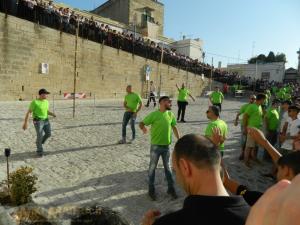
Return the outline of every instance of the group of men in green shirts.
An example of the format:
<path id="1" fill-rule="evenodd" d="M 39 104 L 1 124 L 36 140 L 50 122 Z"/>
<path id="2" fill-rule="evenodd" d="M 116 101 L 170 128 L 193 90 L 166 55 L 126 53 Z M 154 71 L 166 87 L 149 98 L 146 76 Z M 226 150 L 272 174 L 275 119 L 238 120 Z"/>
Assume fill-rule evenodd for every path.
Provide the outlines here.
<path id="1" fill-rule="evenodd" d="M 187 97 L 190 96 L 195 102 L 195 100 L 183 83 L 180 89 L 176 83 L 179 95 L 177 100 L 178 106 L 178 112 L 177 121 L 175 116 L 171 111 L 172 103 L 171 99 L 167 96 L 160 97 L 159 102 L 159 108 L 146 116 L 139 125 L 140 128 L 145 135 L 148 131 L 146 127 L 151 126 L 151 136 L 150 159 L 148 175 L 149 179 L 149 184 L 148 193 L 151 199 L 155 200 L 156 196 L 154 184 L 155 180 L 155 172 L 160 156 L 162 157 L 166 177 L 168 184 L 168 188 L 167 193 L 171 195 L 173 198 L 177 198 L 172 175 L 172 171 L 169 164 L 170 158 L 170 151 L 169 147 L 172 141 L 172 131 L 177 139 L 179 139 L 180 135 L 176 126 L 181 116 L 181 122 L 185 122 L 184 118 L 186 105 L 187 105 Z M 33 121 L 37 135 L 36 143 L 38 156 L 43 156 L 44 151 L 42 146 L 51 135 L 51 130 L 50 123 L 48 119 L 48 115 L 56 116 L 55 114 L 49 111 L 49 104 L 46 96 L 51 93 L 42 88 L 39 92 L 39 98 L 31 102 L 29 109 L 24 120 L 23 129 L 26 130 L 28 126 L 28 122 L 30 114 L 33 113 Z M 135 127 L 135 123 L 137 116 L 141 109 L 143 104 L 140 95 L 134 92 L 133 92 L 131 84 L 126 87 L 126 94 L 123 105 L 125 109 L 123 116 L 122 129 L 122 138 L 119 142 L 119 144 L 126 144 L 126 128 L 129 122 L 131 126 L 132 134 L 131 142 L 135 140 L 136 134 Z M 205 131 L 205 136 L 212 139 L 213 133 L 217 127 L 221 133 L 220 148 L 223 153 L 224 147 L 224 143 L 227 133 L 227 124 L 219 118 L 220 108 L 214 105 L 209 107 L 207 113 L 207 117 L 210 121 Z"/>
<path id="2" fill-rule="evenodd" d="M 266 101 L 270 101 L 270 97 L 267 92 L 267 94 L 250 95 L 249 102 L 241 106 L 240 110 L 237 114 L 234 125 L 237 126 L 238 124 L 239 116 L 243 114 L 243 118 L 241 122 L 241 130 L 242 134 L 241 139 L 241 150 L 240 160 L 244 160 L 246 166 L 251 167 L 250 160 L 258 161 L 257 158 L 257 147 L 256 143 L 252 140 L 251 136 L 247 135 L 247 128 L 251 127 L 256 128 L 262 130 L 265 123 L 265 128 L 267 140 L 273 145 L 275 145 L 277 141 L 278 137 L 278 130 L 280 123 L 280 113 L 279 111 L 280 101 L 276 99 L 273 100 L 269 108 L 262 108 L 263 105 L 267 106 Z"/>

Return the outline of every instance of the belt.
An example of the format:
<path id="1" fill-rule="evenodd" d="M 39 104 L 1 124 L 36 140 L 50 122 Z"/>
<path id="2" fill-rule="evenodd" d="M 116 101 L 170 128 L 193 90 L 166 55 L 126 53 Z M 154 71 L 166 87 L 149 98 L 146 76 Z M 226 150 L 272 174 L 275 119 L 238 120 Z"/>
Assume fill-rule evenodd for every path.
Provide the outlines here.
<path id="1" fill-rule="evenodd" d="M 48 118 L 44 119 L 38 118 L 33 118 L 33 121 L 48 121 Z"/>

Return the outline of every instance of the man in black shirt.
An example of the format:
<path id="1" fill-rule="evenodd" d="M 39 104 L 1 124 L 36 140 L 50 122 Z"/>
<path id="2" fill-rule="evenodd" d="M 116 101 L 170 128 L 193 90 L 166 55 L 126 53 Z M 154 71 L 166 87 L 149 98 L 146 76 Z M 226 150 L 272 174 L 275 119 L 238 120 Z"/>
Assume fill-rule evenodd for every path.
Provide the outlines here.
<path id="1" fill-rule="evenodd" d="M 172 159 L 177 181 L 183 188 L 188 195 L 181 210 L 156 218 L 161 212 L 153 210 L 148 211 L 144 217 L 142 224 L 145 225 L 200 225 L 212 225 L 219 224 L 244 225 L 249 211 L 249 207 L 242 197 L 238 196 L 229 196 L 224 186 L 220 175 L 221 161 L 220 153 L 215 144 L 205 137 L 200 135 L 190 134 L 184 136 L 178 140 L 175 146 Z"/>

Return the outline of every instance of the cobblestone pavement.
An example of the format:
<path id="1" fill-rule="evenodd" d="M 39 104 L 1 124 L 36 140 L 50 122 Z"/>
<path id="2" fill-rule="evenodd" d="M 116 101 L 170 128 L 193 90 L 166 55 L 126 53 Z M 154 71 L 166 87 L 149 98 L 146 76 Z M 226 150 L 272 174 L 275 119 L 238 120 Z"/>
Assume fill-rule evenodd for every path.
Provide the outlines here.
<path id="1" fill-rule="evenodd" d="M 53 134 L 45 146 L 46 156 L 42 158 L 35 158 L 35 131 L 33 125 L 25 132 L 21 129 L 23 119 L 30 102 L 1 102 L 0 115 L 0 151 L 9 146 L 12 150 L 10 169 L 13 170 L 23 165 L 28 165 L 34 167 L 34 171 L 38 176 L 38 192 L 33 195 L 34 202 L 45 207 L 56 206 L 61 206 L 65 204 L 78 204 L 90 202 L 96 202 L 100 205 L 111 207 L 119 211 L 134 224 L 138 225 L 146 209 L 157 208 L 165 213 L 181 207 L 185 195 L 177 186 L 180 196 L 179 200 L 174 201 L 165 193 L 167 188 L 161 160 L 156 175 L 156 187 L 159 199 L 155 202 L 150 201 L 147 196 L 147 171 L 149 160 L 149 135 L 144 136 L 137 126 L 137 139 L 133 144 L 120 145 L 116 144 L 120 137 L 123 112 L 122 102 L 114 100 L 97 101 L 89 100 L 77 101 L 76 119 L 72 119 L 72 101 L 55 101 L 54 107 L 57 118 L 51 120 Z M 223 105 L 223 111 L 221 117 L 229 124 L 229 137 L 226 143 L 225 161 L 233 178 L 255 190 L 264 190 L 271 185 L 271 180 L 261 177 L 260 173 L 269 171 L 270 164 L 257 165 L 252 169 L 248 169 L 238 160 L 240 133 L 239 127 L 233 127 L 233 121 L 237 111 L 242 103 L 241 99 L 228 99 Z M 177 124 L 181 134 L 198 133 L 203 134 L 207 121 L 205 112 L 208 106 L 208 100 L 204 98 L 198 98 L 195 103 L 191 102 L 187 109 L 186 124 Z M 5 178 L 6 169 L 5 158 L 1 152 L 0 159 L 0 181 Z M 144 108 L 138 117 L 139 121 L 154 108 Z M 53 111 L 53 103 L 51 99 L 50 107 Z M 174 105 L 173 110 L 176 114 L 177 106 Z M 127 131 L 130 137 L 131 133 L 128 125 Z"/>

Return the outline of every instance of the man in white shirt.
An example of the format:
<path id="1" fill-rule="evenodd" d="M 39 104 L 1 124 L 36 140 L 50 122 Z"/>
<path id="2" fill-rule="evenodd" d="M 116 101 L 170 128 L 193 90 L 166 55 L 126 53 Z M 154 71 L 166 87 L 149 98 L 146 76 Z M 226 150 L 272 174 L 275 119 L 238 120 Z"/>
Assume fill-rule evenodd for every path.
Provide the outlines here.
<path id="1" fill-rule="evenodd" d="M 288 109 L 291 104 L 291 101 L 287 100 L 283 102 L 282 101 L 281 107 L 282 111 L 280 119 L 280 128 L 279 132 L 280 134 L 284 134 L 287 133 L 288 123 L 289 116 L 288 113 Z"/>
<path id="2" fill-rule="evenodd" d="M 298 119 L 298 115 L 300 111 L 300 110 L 297 106 L 293 105 L 290 105 L 288 109 L 288 115 L 289 115 L 287 132 L 282 134 L 280 138 L 282 143 L 281 150 L 282 148 L 282 154 L 285 154 L 289 152 L 294 150 L 293 144 L 294 140 L 298 134 L 298 133 L 300 130 L 300 119 Z"/>

